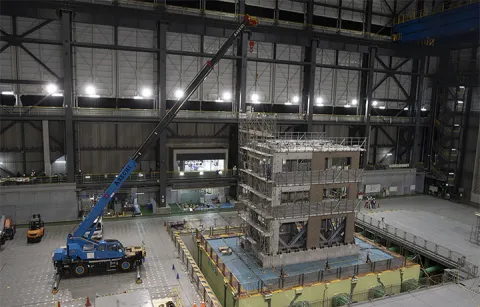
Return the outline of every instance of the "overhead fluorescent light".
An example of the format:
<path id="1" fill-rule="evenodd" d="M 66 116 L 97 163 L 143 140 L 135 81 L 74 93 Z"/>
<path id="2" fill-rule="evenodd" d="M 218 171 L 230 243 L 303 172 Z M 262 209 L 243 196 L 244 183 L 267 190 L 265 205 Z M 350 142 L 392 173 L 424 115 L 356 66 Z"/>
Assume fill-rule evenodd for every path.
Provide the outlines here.
<path id="1" fill-rule="evenodd" d="M 140 100 L 145 98 L 143 96 L 139 96 L 137 95 L 133 97 L 135 100 Z"/>
<path id="2" fill-rule="evenodd" d="M 90 179 L 92 177 L 88 175 L 84 177 L 86 178 L 84 179 Z"/>
<path id="3" fill-rule="evenodd" d="M 54 93 L 50 96 L 57 97 L 63 97 L 63 93 Z"/>
<path id="4" fill-rule="evenodd" d="M 382 106 L 379 106 L 379 109 L 383 109 L 382 110 L 386 108 L 383 104 Z"/>
<path id="5" fill-rule="evenodd" d="M 352 105 L 357 105 L 358 103 L 359 102 L 355 99 L 352 100 Z"/>
<path id="6" fill-rule="evenodd" d="M 64 160 L 56 160 L 55 163 L 64 164 L 67 162 Z"/>
<path id="7" fill-rule="evenodd" d="M 14 92 L 12 91 L 2 91 L 1 94 L 4 95 L 14 95 Z"/>
<path id="8" fill-rule="evenodd" d="M 90 95 L 87 97 L 92 98 L 98 98 L 101 96 L 99 95 L 93 94 L 95 95 Z"/>
<path id="9" fill-rule="evenodd" d="M 152 91 L 150 88 L 143 88 L 141 94 L 142 96 L 146 98 L 151 97 L 153 92 Z"/>
<path id="10" fill-rule="evenodd" d="M 50 83 L 46 85 L 45 90 L 46 88 L 47 93 L 51 94 L 55 93 L 58 89 L 58 86 L 57 85 L 53 83 Z"/>
<path id="11" fill-rule="evenodd" d="M 220 169 L 218 173 L 220 174 L 223 174 L 223 171 L 221 170 Z"/>
<path id="12" fill-rule="evenodd" d="M 285 102 L 285 105 L 292 105 L 292 103 L 290 102 Z"/>
<path id="13" fill-rule="evenodd" d="M 224 92 L 222 98 L 222 99 L 227 101 L 231 100 L 232 96 L 233 95 L 229 92 Z"/>
<path id="14" fill-rule="evenodd" d="M 350 108 L 350 104 L 345 104 L 344 107 L 346 108 Z"/>
<path id="15" fill-rule="evenodd" d="M 424 107 L 422 107 L 421 110 L 422 111 L 424 112 L 428 110 Z"/>
<path id="16" fill-rule="evenodd" d="M 408 111 L 409 109 L 410 108 L 406 107 L 402 110 Z"/>
<path id="17" fill-rule="evenodd" d="M 392 156 L 394 154 L 390 153 L 387 153 L 386 156 Z"/>
<path id="18" fill-rule="evenodd" d="M 259 100 L 259 95 L 255 93 L 254 92 L 251 96 L 251 100 L 254 101 L 254 102 Z"/>
<path id="19" fill-rule="evenodd" d="M 460 89 L 465 89 L 465 86 L 459 86 Z"/>
<path id="20" fill-rule="evenodd" d="M 298 103 L 299 101 L 299 96 L 294 96 L 292 100 L 293 100 L 293 103 Z"/>
<path id="21" fill-rule="evenodd" d="M 375 100 L 372 102 L 372 106 L 376 106 L 378 103 L 379 102 Z"/>
<path id="22" fill-rule="evenodd" d="M 140 172 L 138 176 L 140 177 L 142 177 L 145 176 L 141 173 Z"/>
<path id="23" fill-rule="evenodd" d="M 88 85 L 85 87 L 85 91 L 87 95 L 92 96 L 96 94 L 96 90 L 94 86 L 92 85 Z"/>
<path id="24" fill-rule="evenodd" d="M 460 101 L 459 99 L 458 104 L 463 104 L 464 103 L 461 99 Z"/>
<path id="25" fill-rule="evenodd" d="M 179 99 L 183 97 L 184 93 L 182 90 L 178 89 L 177 89 L 174 94 L 175 96 L 175 98 Z"/>
<path id="26" fill-rule="evenodd" d="M 454 175 L 454 173 L 453 172 L 449 172 L 449 175 Z"/>
<path id="27" fill-rule="evenodd" d="M 199 174 L 201 175 L 204 175 L 204 172 L 202 171 L 201 170 Z"/>
<path id="28" fill-rule="evenodd" d="M 180 176 L 184 176 L 184 172 L 180 172 L 179 174 Z"/>
<path id="29" fill-rule="evenodd" d="M 224 100 L 222 99 L 216 99 L 215 102 L 224 102 Z"/>

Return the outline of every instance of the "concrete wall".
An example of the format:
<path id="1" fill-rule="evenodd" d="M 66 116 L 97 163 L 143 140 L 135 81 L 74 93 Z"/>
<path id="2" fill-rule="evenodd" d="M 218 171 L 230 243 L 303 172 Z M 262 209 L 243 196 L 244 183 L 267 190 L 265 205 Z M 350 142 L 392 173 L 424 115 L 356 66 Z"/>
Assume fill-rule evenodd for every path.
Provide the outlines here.
<path id="1" fill-rule="evenodd" d="M 42 218 L 47 222 L 65 221 L 78 219 L 78 205 L 76 193 L 76 184 L 38 184 L 40 185 L 16 186 L 8 186 L 0 188 L 0 212 L 13 218 L 17 224 L 28 223 L 32 214 L 41 214 Z"/>
<path id="2" fill-rule="evenodd" d="M 388 189 L 391 187 L 396 187 L 398 191 L 390 191 L 390 196 L 401 195 L 408 195 L 415 194 L 415 190 L 411 190 L 411 186 L 416 185 L 416 169 L 389 169 L 387 170 L 365 170 L 364 172 L 362 181 L 359 185 L 359 191 L 364 192 L 365 190 L 365 185 L 380 184 L 382 189 Z"/>

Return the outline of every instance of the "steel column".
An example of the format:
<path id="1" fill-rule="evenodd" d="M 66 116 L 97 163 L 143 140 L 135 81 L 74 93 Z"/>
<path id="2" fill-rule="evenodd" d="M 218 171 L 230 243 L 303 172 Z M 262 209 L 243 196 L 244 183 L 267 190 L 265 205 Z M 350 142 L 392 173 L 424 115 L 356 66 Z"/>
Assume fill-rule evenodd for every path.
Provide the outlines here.
<path id="1" fill-rule="evenodd" d="M 376 55 L 376 47 L 369 47 L 369 69 L 368 76 L 366 93 L 365 114 L 365 126 L 366 148 L 365 155 L 363 161 L 363 168 L 367 168 L 369 160 L 370 148 L 371 129 L 370 116 L 370 112 L 373 93 L 374 66 Z"/>
<path id="2" fill-rule="evenodd" d="M 414 101 L 415 111 L 415 133 L 413 139 L 412 149 L 411 152 L 410 167 L 415 167 L 416 163 L 420 161 L 420 157 L 419 153 L 422 151 L 418 148 L 419 146 L 419 140 L 423 139 L 420 133 L 420 120 L 421 110 L 423 103 L 423 90 L 425 67 L 425 57 L 422 57 L 419 62 L 419 70 L 418 85 L 416 89 L 416 99 L 413 97 L 411 97 L 411 101 Z M 415 94 L 412 90 L 411 96 Z"/>
<path id="3" fill-rule="evenodd" d="M 311 132 L 313 124 L 313 111 L 315 88 L 315 80 L 316 60 L 316 56 L 317 40 L 312 40 L 311 46 L 306 48 L 305 53 L 306 61 L 307 59 L 311 62 L 310 66 L 305 66 L 304 69 L 303 93 L 302 98 L 302 105 L 301 112 L 306 115 L 307 123 L 307 131 Z"/>
<path id="4" fill-rule="evenodd" d="M 42 120 L 42 127 L 43 147 L 43 153 L 44 167 L 44 171 L 47 176 L 51 176 L 51 171 L 50 150 L 50 145 L 49 128 L 49 124 L 48 120 Z"/>
<path id="5" fill-rule="evenodd" d="M 74 137 L 75 137 L 73 121 L 73 114 L 72 107 L 74 106 L 73 89 L 73 69 L 72 48 L 71 44 L 72 40 L 72 13 L 69 11 L 64 10 L 60 11 L 61 17 L 61 21 L 63 53 L 63 65 L 64 77 L 63 79 L 64 101 L 63 105 L 65 109 L 65 136 L 66 168 L 67 182 L 75 182 L 75 152 Z"/>
<path id="6" fill-rule="evenodd" d="M 244 32 L 237 41 L 237 56 L 241 57 L 236 62 L 236 80 L 235 97 L 235 101 L 232 105 L 233 111 L 237 112 L 245 113 L 247 100 L 246 94 L 247 66 L 247 56 L 248 34 Z M 242 18 L 245 13 L 245 0 L 238 0 L 238 10 L 239 18 Z"/>
<path id="7" fill-rule="evenodd" d="M 159 115 L 161 119 L 167 112 L 166 95 L 166 51 L 167 47 L 166 43 L 167 29 L 167 25 L 159 21 L 157 29 L 157 48 L 160 50 L 157 54 L 157 101 L 159 108 Z M 160 187 L 159 195 L 160 197 L 158 203 L 160 207 L 166 207 L 166 188 L 167 182 L 168 160 L 167 133 L 168 130 L 164 130 L 161 134 L 157 142 L 158 154 L 158 170 L 160 173 L 159 183 Z"/>

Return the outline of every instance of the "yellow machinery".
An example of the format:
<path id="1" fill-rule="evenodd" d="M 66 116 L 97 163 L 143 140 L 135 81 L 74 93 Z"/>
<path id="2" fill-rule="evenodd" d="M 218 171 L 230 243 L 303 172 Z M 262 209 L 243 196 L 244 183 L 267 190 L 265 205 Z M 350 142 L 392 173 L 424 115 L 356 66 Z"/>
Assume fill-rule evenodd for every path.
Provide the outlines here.
<path id="1" fill-rule="evenodd" d="M 41 218 L 40 214 L 34 214 L 31 219 L 29 223 L 29 228 L 27 234 L 27 243 L 29 243 L 40 242 L 45 233 L 44 224 L 43 220 Z"/>

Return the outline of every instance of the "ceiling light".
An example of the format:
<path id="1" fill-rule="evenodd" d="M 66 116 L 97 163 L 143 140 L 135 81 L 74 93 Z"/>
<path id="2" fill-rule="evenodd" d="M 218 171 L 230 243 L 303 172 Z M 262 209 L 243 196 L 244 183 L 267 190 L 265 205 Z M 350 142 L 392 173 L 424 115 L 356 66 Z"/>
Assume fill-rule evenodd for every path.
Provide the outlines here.
<path id="1" fill-rule="evenodd" d="M 382 110 L 386 108 L 383 104 L 382 106 L 379 106 L 379 109 L 383 109 Z"/>
<path id="2" fill-rule="evenodd" d="M 292 103 L 290 102 L 285 102 L 285 105 L 292 105 Z"/>
<path id="3" fill-rule="evenodd" d="M 322 104 L 323 102 L 323 98 L 321 97 L 317 97 L 316 100 L 317 105 L 318 104 Z"/>
<path id="4" fill-rule="evenodd" d="M 352 100 L 352 105 L 357 105 L 358 103 L 359 102 L 355 99 Z"/>
<path id="5" fill-rule="evenodd" d="M 221 174 L 224 172 L 221 170 L 219 170 L 218 173 Z"/>
<path id="6" fill-rule="evenodd" d="M 459 127 L 461 125 L 459 124 L 454 124 L 455 127 Z"/>
<path id="7" fill-rule="evenodd" d="M 4 162 L 0 162 L 0 165 L 4 164 L 2 163 Z"/>
<path id="8" fill-rule="evenodd" d="M 92 85 L 88 85 L 85 87 L 85 91 L 87 95 L 94 96 L 96 93 L 95 87 Z"/>
<path id="9" fill-rule="evenodd" d="M 409 109 L 410 108 L 406 107 L 402 110 L 408 111 Z"/>
<path id="10" fill-rule="evenodd" d="M 64 160 L 56 160 L 55 163 L 64 164 L 67 162 Z"/>
<path id="11" fill-rule="evenodd" d="M 2 91 L 1 94 L 4 95 L 14 95 L 14 92 L 12 91 Z"/>
<path id="12" fill-rule="evenodd" d="M 394 154 L 390 153 L 387 153 L 386 156 L 392 156 Z"/>
<path id="13" fill-rule="evenodd" d="M 373 101 L 372 104 L 372 106 L 376 106 L 378 103 L 378 101 Z"/>
<path id="14" fill-rule="evenodd" d="M 428 110 L 424 107 L 422 107 L 421 110 L 422 111 L 424 112 Z"/>
<path id="15" fill-rule="evenodd" d="M 215 102 L 224 102 L 224 100 L 222 99 L 216 99 Z"/>
<path id="16" fill-rule="evenodd" d="M 137 100 L 144 99 L 144 97 L 143 96 L 135 95 L 137 96 L 132 97 Z"/>
<path id="17" fill-rule="evenodd" d="M 460 89 L 465 89 L 465 86 L 459 86 Z"/>
<path id="18" fill-rule="evenodd" d="M 63 93 L 53 93 L 52 96 L 55 97 L 63 97 Z"/>
<path id="19" fill-rule="evenodd" d="M 199 174 L 201 175 L 204 175 L 204 172 L 202 171 L 201 170 Z"/>
<path id="20" fill-rule="evenodd" d="M 460 101 L 459 99 L 458 104 L 463 104 L 464 103 L 461 99 Z"/>
<path id="21" fill-rule="evenodd" d="M 142 96 L 146 98 L 151 97 L 153 93 L 151 89 L 149 88 L 143 88 L 141 94 Z"/>
<path id="22" fill-rule="evenodd" d="M 175 98 L 179 99 L 183 97 L 184 93 L 182 90 L 178 89 L 177 89 L 174 94 L 175 96 Z"/>
<path id="23" fill-rule="evenodd" d="M 258 101 L 252 101 L 253 104 L 260 104 L 260 102 Z"/>
<path id="24" fill-rule="evenodd" d="M 141 173 L 140 172 L 138 176 L 140 177 L 142 177 L 145 176 Z M 138 193 L 137 192 L 137 194 L 138 194 Z"/>
<path id="25" fill-rule="evenodd" d="M 350 108 L 350 104 L 345 104 L 344 107 L 346 108 Z"/>
<path id="26" fill-rule="evenodd" d="M 91 95 L 88 97 L 93 98 L 98 98 L 101 96 L 99 95 L 93 94 L 95 95 Z"/>
<path id="27" fill-rule="evenodd" d="M 184 172 L 180 172 L 179 174 L 180 176 L 184 176 Z"/>
<path id="28" fill-rule="evenodd" d="M 58 86 L 57 85 L 53 83 L 50 83 L 46 85 L 45 90 L 46 88 L 47 93 L 51 94 L 55 93 L 58 89 Z"/>
<path id="29" fill-rule="evenodd" d="M 224 100 L 228 101 L 231 100 L 232 96 L 230 92 L 224 92 L 222 96 L 223 100 Z"/>
<path id="30" fill-rule="evenodd" d="M 449 175 L 454 175 L 454 173 L 452 172 L 450 172 Z"/>
<path id="31" fill-rule="evenodd" d="M 298 96 L 294 96 L 292 100 L 293 100 L 293 103 L 298 103 L 299 101 L 299 97 Z"/>
<path id="32" fill-rule="evenodd" d="M 254 92 L 251 96 L 251 100 L 254 101 L 254 102 L 259 100 L 259 95 L 255 93 Z"/>
<path id="33" fill-rule="evenodd" d="M 452 148 L 452 151 L 456 151 L 457 149 L 456 148 Z"/>

